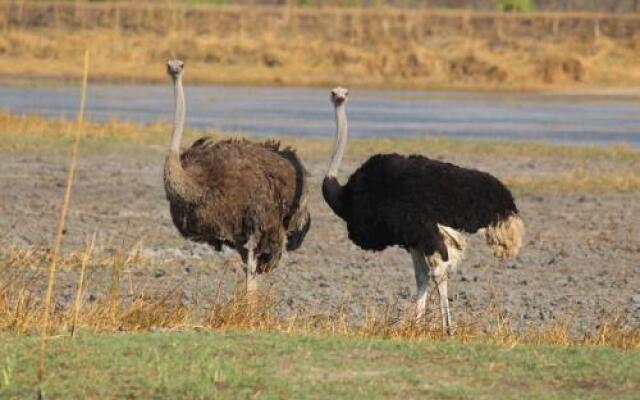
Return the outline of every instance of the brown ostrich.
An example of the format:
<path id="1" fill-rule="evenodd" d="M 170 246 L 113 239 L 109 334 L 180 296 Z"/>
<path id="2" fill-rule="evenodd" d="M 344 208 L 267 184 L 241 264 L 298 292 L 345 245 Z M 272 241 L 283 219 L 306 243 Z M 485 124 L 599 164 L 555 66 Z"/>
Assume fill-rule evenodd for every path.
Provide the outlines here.
<path id="1" fill-rule="evenodd" d="M 182 81 L 184 65 L 182 61 L 172 60 L 167 63 L 167 70 L 173 81 L 175 100 L 175 117 L 170 146 L 164 169 L 164 184 L 173 222 L 183 237 L 196 242 L 207 243 L 220 252 L 223 245 L 233 248 L 240 254 L 246 266 L 246 287 L 248 292 L 257 289 L 257 275 L 268 272 L 277 266 L 285 246 L 289 251 L 299 248 L 310 226 L 310 216 L 307 205 L 308 191 L 305 170 L 295 152 L 289 148 L 281 149 L 278 142 L 253 143 L 245 140 L 226 140 L 217 142 L 207 137 L 200 138 L 187 149 L 181 152 L 180 147 L 185 118 L 185 105 Z"/>

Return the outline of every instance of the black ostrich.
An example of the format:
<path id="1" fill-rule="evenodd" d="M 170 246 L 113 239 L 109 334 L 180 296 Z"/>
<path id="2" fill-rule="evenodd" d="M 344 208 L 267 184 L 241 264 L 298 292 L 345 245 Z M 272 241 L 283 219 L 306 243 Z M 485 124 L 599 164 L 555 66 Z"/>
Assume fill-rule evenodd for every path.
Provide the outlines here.
<path id="1" fill-rule="evenodd" d="M 524 233 L 524 225 L 510 191 L 496 178 L 489 174 L 430 159 L 419 155 L 377 154 L 371 157 L 351 175 L 346 185 L 341 186 L 336 178 L 346 145 L 348 133 L 345 105 L 349 91 L 340 87 L 332 90 L 331 97 L 335 110 L 337 127 L 332 158 L 322 185 L 324 198 L 332 210 L 347 223 L 349 238 L 362 249 L 380 251 L 389 246 L 398 245 L 408 250 L 412 256 L 418 293 L 416 308 L 417 318 L 421 318 L 425 312 L 429 275 L 434 281 L 439 294 L 443 329 L 451 335 L 451 322 L 447 291 L 447 273 L 462 259 L 466 245 L 464 233 L 475 233 L 482 228 L 496 258 L 507 258 L 515 256 L 521 246 Z"/>

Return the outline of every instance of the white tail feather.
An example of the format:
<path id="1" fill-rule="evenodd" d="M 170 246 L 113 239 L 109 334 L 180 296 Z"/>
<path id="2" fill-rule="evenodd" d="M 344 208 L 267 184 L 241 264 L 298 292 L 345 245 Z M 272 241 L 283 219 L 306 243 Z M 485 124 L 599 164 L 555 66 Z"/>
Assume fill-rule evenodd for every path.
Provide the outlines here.
<path id="1" fill-rule="evenodd" d="M 523 220 L 516 214 L 511 214 L 508 218 L 486 228 L 485 235 L 487 243 L 492 249 L 494 256 L 501 259 L 511 258 L 516 256 L 522 244 L 525 233 L 525 228 Z"/>

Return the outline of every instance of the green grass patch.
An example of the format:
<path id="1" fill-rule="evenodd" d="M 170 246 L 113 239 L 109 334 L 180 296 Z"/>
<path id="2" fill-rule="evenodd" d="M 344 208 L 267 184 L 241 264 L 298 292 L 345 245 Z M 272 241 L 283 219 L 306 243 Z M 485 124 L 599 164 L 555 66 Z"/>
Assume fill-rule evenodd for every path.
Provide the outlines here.
<path id="1" fill-rule="evenodd" d="M 603 347 L 519 346 L 506 348 L 498 345 L 449 341 L 422 342 L 335 337 L 318 337 L 269 333 L 227 331 L 221 332 L 146 333 L 119 335 L 82 334 L 78 339 L 58 338 L 49 340 L 46 380 L 42 388 L 46 398 L 89 398 L 104 399 L 151 398 L 196 399 L 254 398 L 275 399 L 378 398 L 509 399 L 513 398 L 542 399 L 626 399 L 637 398 L 640 379 L 640 352 Z M 37 338 L 31 337 L 1 337 L 0 342 L 0 399 L 19 399 L 36 397 Z"/>

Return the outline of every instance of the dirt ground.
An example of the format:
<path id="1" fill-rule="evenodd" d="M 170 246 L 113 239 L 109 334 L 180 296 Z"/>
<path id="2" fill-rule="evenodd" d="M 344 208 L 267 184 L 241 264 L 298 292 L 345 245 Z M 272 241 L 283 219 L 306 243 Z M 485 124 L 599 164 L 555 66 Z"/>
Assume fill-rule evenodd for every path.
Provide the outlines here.
<path id="1" fill-rule="evenodd" d="M 480 319 L 489 304 L 500 304 L 502 315 L 516 326 L 539 325 L 567 318 L 574 332 L 581 334 L 594 330 L 599 322 L 618 314 L 634 325 L 640 324 L 640 194 L 530 193 L 516 193 L 516 199 L 527 226 L 525 245 L 516 259 L 502 263 L 492 258 L 483 238 L 478 235 L 471 238 L 466 258 L 450 279 L 450 294 L 455 320 L 471 313 Z M 121 284 L 137 293 L 161 295 L 174 288 L 186 303 L 206 303 L 221 281 L 228 289 L 243 277 L 238 255 L 230 251 L 219 253 L 181 239 L 171 222 L 162 184 L 163 149 L 158 146 L 133 146 L 129 149 L 96 149 L 81 153 L 64 243 L 66 250 L 81 250 L 86 234 L 97 232 L 99 253 L 140 246 L 144 262 L 128 265 Z M 306 159 L 311 181 L 312 228 L 302 248 L 285 256 L 280 266 L 261 281 L 262 287 L 274 287 L 284 312 L 331 313 L 343 306 L 350 318 L 362 318 L 368 307 L 382 307 L 391 303 L 398 309 L 408 307 L 416 292 L 410 256 L 397 247 L 380 253 L 362 251 L 347 239 L 345 227 L 322 200 L 320 186 L 326 159 Z M 0 241 L 25 246 L 47 246 L 53 234 L 66 173 L 66 152 L 51 153 L 0 153 Z M 507 174 L 540 174 L 563 167 L 564 160 L 478 157 L 453 157 L 452 161 L 486 170 L 499 176 Z M 88 280 L 87 301 L 94 301 L 109 289 L 109 268 L 91 268 Z M 68 302 L 72 297 L 78 271 L 63 268 L 58 275 L 56 295 L 59 303 Z M 346 174 L 354 170 L 362 160 L 347 159 L 342 168 Z M 44 288 L 43 274 L 35 284 Z M 131 295 L 131 291 L 122 289 L 123 296 Z"/>

